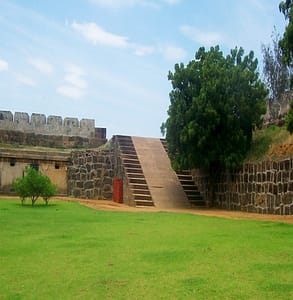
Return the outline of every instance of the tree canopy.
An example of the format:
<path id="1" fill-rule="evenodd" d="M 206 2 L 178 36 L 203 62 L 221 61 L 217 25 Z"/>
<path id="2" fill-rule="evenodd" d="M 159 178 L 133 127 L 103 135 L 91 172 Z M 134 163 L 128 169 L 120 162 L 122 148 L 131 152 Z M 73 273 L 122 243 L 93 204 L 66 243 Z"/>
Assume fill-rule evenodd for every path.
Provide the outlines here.
<path id="1" fill-rule="evenodd" d="M 171 160 L 175 169 L 182 169 L 196 167 L 216 168 L 221 167 L 233 168 L 241 164 L 251 144 L 253 128 L 260 124 L 260 116 L 265 113 L 265 98 L 268 92 L 260 79 L 257 70 L 258 62 L 252 51 L 246 57 L 242 48 L 232 50 L 225 58 L 218 45 L 207 51 L 202 46 L 197 52 L 194 60 L 190 61 L 185 67 L 183 63 L 175 64 L 175 72 L 169 72 L 168 78 L 171 82 L 173 88 L 170 94 L 170 103 L 167 120 L 162 125 L 161 129 L 166 135 Z"/>
<path id="2" fill-rule="evenodd" d="M 284 61 L 288 66 L 292 68 L 293 64 L 293 0 L 284 0 L 286 1 L 281 1 L 279 7 L 280 10 L 288 21 L 282 40 L 280 40 L 280 46 L 282 50 L 284 57 Z M 293 105 L 291 101 L 291 104 L 289 112 L 286 118 L 286 125 L 287 129 L 292 135 L 293 131 Z M 291 73 L 291 81 L 290 85 L 292 89 L 293 86 L 293 77 Z"/>
<path id="3" fill-rule="evenodd" d="M 283 37 L 280 41 L 280 45 L 283 52 L 284 57 L 284 61 L 288 66 L 292 66 L 293 58 L 293 0 L 284 0 L 286 1 L 281 1 L 279 7 L 280 10 L 288 21 Z M 293 85 L 293 78 L 291 75 L 291 88 Z"/>

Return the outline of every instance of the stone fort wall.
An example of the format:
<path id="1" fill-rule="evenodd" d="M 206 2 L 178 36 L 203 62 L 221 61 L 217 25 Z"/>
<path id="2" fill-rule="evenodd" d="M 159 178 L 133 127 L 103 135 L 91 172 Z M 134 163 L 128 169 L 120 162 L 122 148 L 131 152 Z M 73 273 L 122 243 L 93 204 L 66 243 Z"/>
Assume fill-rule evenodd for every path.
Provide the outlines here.
<path id="1" fill-rule="evenodd" d="M 238 210 L 242 211 L 266 214 L 281 214 L 286 215 L 293 214 L 293 157 L 277 161 L 266 161 L 255 163 L 246 163 L 240 170 L 232 172 L 223 172 L 216 181 L 214 187 L 215 205 L 220 208 L 231 210 Z M 211 182 L 208 172 L 201 170 L 193 170 L 193 177 L 204 199 L 209 204 L 212 192 L 210 184 Z"/>
<path id="2" fill-rule="evenodd" d="M 114 164 L 113 150 L 106 150 L 98 151 L 88 150 L 86 151 L 73 151 L 71 154 L 71 165 L 69 165 L 67 171 L 68 195 L 81 198 L 94 199 L 100 199 L 111 200 L 113 193 Z"/>
<path id="3" fill-rule="evenodd" d="M 17 144 L 23 144 L 36 146 L 57 147 L 98 147 L 106 142 L 106 128 L 96 128 L 94 119 L 81 119 L 80 121 L 76 118 L 63 118 L 59 116 L 49 116 L 47 117 L 43 114 L 33 113 L 30 117 L 28 113 L 22 112 L 15 112 L 14 115 L 9 111 L 0 111 L 0 143 Z"/>

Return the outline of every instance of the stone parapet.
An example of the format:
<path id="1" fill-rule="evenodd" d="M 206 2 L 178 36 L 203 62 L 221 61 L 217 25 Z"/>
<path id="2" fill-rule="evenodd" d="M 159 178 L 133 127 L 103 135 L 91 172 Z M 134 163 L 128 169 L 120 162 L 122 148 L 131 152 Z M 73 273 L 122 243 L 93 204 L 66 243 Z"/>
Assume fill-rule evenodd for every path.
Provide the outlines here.
<path id="1" fill-rule="evenodd" d="M 47 117 L 43 114 L 39 114 L 33 113 L 30 118 L 26 112 L 17 112 L 13 115 L 10 111 L 0 111 L 0 143 L 17 144 L 29 145 L 36 146 L 73 148 L 78 147 L 97 147 L 104 144 L 106 141 L 106 128 L 95 128 L 95 121 L 91 119 L 81 119 L 80 121 L 76 118 L 64 118 L 64 120 L 59 116 L 49 116 Z"/>

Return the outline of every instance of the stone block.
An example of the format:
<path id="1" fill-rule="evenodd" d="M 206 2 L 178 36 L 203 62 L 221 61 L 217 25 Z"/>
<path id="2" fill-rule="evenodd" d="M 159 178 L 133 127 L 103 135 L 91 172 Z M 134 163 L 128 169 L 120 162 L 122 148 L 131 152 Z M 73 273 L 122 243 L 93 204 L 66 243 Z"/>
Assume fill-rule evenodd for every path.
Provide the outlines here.
<path id="1" fill-rule="evenodd" d="M 93 199 L 94 197 L 94 190 L 88 189 L 87 191 L 86 189 L 84 193 L 85 197 L 85 198 L 89 199 Z"/>
<path id="2" fill-rule="evenodd" d="M 60 116 L 53 116 L 51 115 L 47 117 L 47 123 L 50 127 L 51 128 L 56 130 L 56 131 L 60 130 L 60 129 L 62 126 L 62 117 Z"/>
<path id="3" fill-rule="evenodd" d="M 64 118 L 64 127 L 69 128 L 78 128 L 79 126 L 79 122 L 77 118 L 70 118 L 66 117 L 68 118 Z"/>
<path id="4" fill-rule="evenodd" d="M 72 195 L 77 198 L 80 197 L 81 197 L 81 189 L 76 188 L 74 189 L 73 190 Z"/>
<path id="5" fill-rule="evenodd" d="M 27 113 L 23 112 L 15 112 L 14 117 L 14 123 L 20 126 L 28 126 L 29 124 L 29 115 Z"/>
<path id="6" fill-rule="evenodd" d="M 13 114 L 9 111 L 0 111 L 0 121 L 14 122 L 13 121 Z"/>
<path id="7" fill-rule="evenodd" d="M 41 127 L 45 125 L 46 125 L 46 116 L 43 114 L 39 114 L 33 113 L 31 116 L 31 124 L 34 128 Z"/>

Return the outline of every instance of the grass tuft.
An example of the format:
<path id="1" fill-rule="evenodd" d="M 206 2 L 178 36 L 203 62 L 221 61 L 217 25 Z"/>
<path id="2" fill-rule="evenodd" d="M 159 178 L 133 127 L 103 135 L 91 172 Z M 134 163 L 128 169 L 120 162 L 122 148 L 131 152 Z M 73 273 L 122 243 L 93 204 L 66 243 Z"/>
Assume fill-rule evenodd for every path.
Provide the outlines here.
<path id="1" fill-rule="evenodd" d="M 250 151 L 248 153 L 246 158 L 246 162 L 260 161 L 272 158 L 282 158 L 285 156 L 289 156 L 293 155 L 293 149 L 291 146 L 293 143 L 293 138 L 286 129 L 285 127 L 280 127 L 273 125 L 265 129 L 257 130 L 253 133 L 253 139 Z M 284 152 L 282 148 L 286 148 Z"/>

